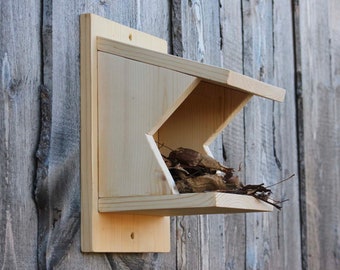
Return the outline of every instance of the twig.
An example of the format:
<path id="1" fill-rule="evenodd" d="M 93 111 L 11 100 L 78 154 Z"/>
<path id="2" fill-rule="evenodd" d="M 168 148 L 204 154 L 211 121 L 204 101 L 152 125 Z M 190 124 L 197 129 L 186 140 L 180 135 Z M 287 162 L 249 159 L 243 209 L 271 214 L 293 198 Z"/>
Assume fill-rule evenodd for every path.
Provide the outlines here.
<path id="1" fill-rule="evenodd" d="M 261 200 L 271 205 L 280 210 L 282 209 L 282 207 L 270 201 L 265 199 L 260 196 L 258 196 L 255 194 L 251 195 L 257 199 Z"/>
<path id="2" fill-rule="evenodd" d="M 295 176 L 295 174 L 293 174 L 287 178 L 284 179 L 274 184 L 268 186 L 265 188 L 269 188 L 279 184 L 288 180 Z"/>

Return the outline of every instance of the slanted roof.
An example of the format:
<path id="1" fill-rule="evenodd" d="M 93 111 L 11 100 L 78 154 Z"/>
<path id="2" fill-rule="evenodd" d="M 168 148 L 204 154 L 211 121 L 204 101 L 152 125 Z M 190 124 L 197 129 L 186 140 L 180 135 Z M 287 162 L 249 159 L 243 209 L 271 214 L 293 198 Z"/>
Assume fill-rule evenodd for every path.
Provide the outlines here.
<path id="1" fill-rule="evenodd" d="M 197 77 L 205 81 L 235 89 L 240 91 L 259 96 L 273 100 L 283 102 L 285 95 L 285 90 L 281 88 L 274 86 L 268 84 L 236 72 L 226 69 L 197 62 L 185 59 L 171 55 L 150 50 L 130 45 L 101 37 L 97 37 L 97 47 L 98 51 L 114 54 L 122 57 L 176 71 L 189 75 Z"/>

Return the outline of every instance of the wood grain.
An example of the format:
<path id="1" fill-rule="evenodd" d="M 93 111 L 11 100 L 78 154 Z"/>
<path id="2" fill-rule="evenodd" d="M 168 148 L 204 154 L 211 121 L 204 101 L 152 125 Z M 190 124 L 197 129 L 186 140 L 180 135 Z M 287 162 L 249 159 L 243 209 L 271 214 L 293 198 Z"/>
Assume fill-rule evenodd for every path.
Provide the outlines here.
<path id="1" fill-rule="evenodd" d="M 270 99 L 278 101 L 284 101 L 285 90 L 259 81 L 235 72 L 209 65 L 204 65 L 195 61 L 191 61 L 170 55 L 129 45 L 106 38 L 98 37 L 97 40 L 97 46 L 99 51 L 121 56 L 126 58 L 176 71 L 192 76 L 198 77 L 205 81 L 229 87 L 246 93 L 253 94 Z"/>
<path id="2" fill-rule="evenodd" d="M 273 113 L 273 104 L 254 97 L 245 109 L 245 162 L 244 167 L 246 180 L 248 184 L 258 182 L 264 182 L 267 186 L 280 179 L 280 170 L 274 156 L 274 150 L 273 123 L 275 124 Z M 244 73 L 248 75 L 265 82 L 272 83 L 274 79 L 274 69 L 273 56 L 274 52 L 273 39 L 273 9 L 272 2 L 266 1 L 259 2 L 253 1 L 242 1 L 243 15 L 243 35 Z M 284 269 L 282 262 L 282 255 L 279 251 L 281 235 L 279 216 L 279 212 L 275 212 L 270 215 L 256 214 L 247 214 L 246 219 L 246 269 Z"/>
<path id="3" fill-rule="evenodd" d="M 283 179 L 295 172 L 296 176 L 288 182 L 284 183 L 273 188 L 273 196 L 277 199 L 290 199 L 287 203 L 283 204 L 284 210 L 280 212 L 276 221 L 279 228 L 279 235 L 280 239 L 278 244 L 279 258 L 283 269 L 302 269 L 300 230 L 300 211 L 299 207 L 300 203 L 299 188 L 297 141 L 296 137 L 290 134 L 297 134 L 296 125 L 295 79 L 294 52 L 293 25 L 293 14 L 291 8 L 291 1 L 275 1 L 273 7 L 273 29 L 274 33 L 273 42 L 274 49 L 273 54 L 274 74 L 274 84 L 281 87 L 284 87 L 287 91 L 285 102 L 280 104 L 273 103 L 273 120 L 272 124 L 273 140 L 273 154 L 277 165 L 280 171 L 280 179 Z"/>
<path id="4" fill-rule="evenodd" d="M 135 1 L 116 1 L 112 3 L 105 1 L 83 1 L 61 1 L 57 4 L 52 5 L 51 1 L 45 1 L 47 18 L 43 23 L 47 25 L 46 30 L 53 39 L 51 44 L 46 47 L 47 52 L 44 60 L 47 60 L 45 74 L 53 79 L 53 86 L 55 90 L 53 103 L 54 111 L 53 121 L 52 136 L 57 139 L 52 141 L 51 146 L 53 153 L 49 157 L 49 164 L 52 171 L 62 171 L 64 162 L 71 160 L 70 169 L 61 177 L 48 178 L 49 193 L 53 194 L 50 207 L 41 215 L 41 219 L 48 219 L 53 213 L 52 209 L 56 208 L 61 209 L 61 219 L 57 219 L 56 224 L 63 223 L 55 228 L 52 222 L 48 225 L 46 231 L 40 231 L 44 239 L 49 239 L 53 234 L 62 236 L 47 244 L 48 249 L 58 248 L 59 254 L 54 253 L 54 260 L 46 259 L 47 269 L 59 267 L 61 269 L 67 268 L 71 265 L 83 265 L 85 256 L 79 256 L 79 249 L 69 249 L 71 242 L 80 240 L 67 222 L 69 214 L 76 216 L 79 221 L 80 194 L 74 191 L 79 191 L 79 140 L 80 136 L 79 129 L 79 105 L 80 90 L 79 83 L 79 14 L 90 12 L 105 16 L 118 22 L 136 27 L 138 13 Z M 117 256 L 91 256 L 93 260 L 87 260 L 88 264 L 81 268 L 95 269 L 99 266 L 105 269 L 113 265 L 123 266 L 129 265 L 129 260 L 119 260 Z M 66 182 L 73 195 L 60 196 L 64 188 L 54 188 L 59 181 L 64 187 Z M 160 8 L 156 13 L 163 22 L 167 17 L 167 9 Z M 154 29 L 164 29 L 167 27 L 159 23 Z M 160 255 L 157 259 L 157 263 L 168 257 Z M 62 112 L 69 111 L 73 113 L 65 116 Z M 79 230 L 79 222 L 74 227 Z M 69 231 L 69 234 L 62 234 L 63 231 Z M 46 250 L 46 246 L 41 246 L 42 250 Z M 78 172 L 74 175 L 70 172 Z M 70 159 L 64 157 L 69 155 Z M 147 256 L 143 257 L 147 261 Z"/>
<path id="5" fill-rule="evenodd" d="M 0 20 L 0 184 L 0 269 L 37 269 L 36 251 L 38 247 L 37 238 L 37 222 L 36 207 L 32 192 L 36 171 L 35 153 L 39 136 L 39 86 L 41 82 L 41 50 L 40 27 L 40 1 L 1 1 L 0 6 L 1 13 Z"/>
<path id="6" fill-rule="evenodd" d="M 113 61 L 106 55 L 103 59 L 103 54 L 98 55 L 96 43 L 97 36 L 112 37 L 117 40 L 160 51 L 166 52 L 167 48 L 165 41 L 113 22 L 93 14 L 85 14 L 80 17 L 81 21 L 81 119 L 81 164 L 83 168 L 81 172 L 82 190 L 81 198 L 82 208 L 81 222 L 82 230 L 82 251 L 87 252 L 165 252 L 170 250 L 169 218 L 161 217 L 122 216 L 115 214 L 98 214 L 98 199 L 103 190 L 107 189 L 113 191 L 112 186 L 103 184 L 100 179 L 113 179 L 104 173 L 108 171 L 98 169 L 98 164 L 108 160 L 102 158 L 102 151 L 106 159 L 112 157 L 105 154 L 106 148 L 104 142 L 110 145 L 103 133 L 105 127 L 99 123 L 110 121 L 110 110 L 118 107 L 105 102 L 113 100 L 123 101 L 119 94 L 124 97 L 125 91 L 113 92 L 111 87 L 114 83 L 112 75 L 119 75 L 117 68 L 118 61 Z M 153 156 L 152 152 L 148 145 L 145 135 L 156 123 L 151 126 L 146 126 L 141 124 L 150 124 L 150 121 L 145 122 L 141 121 L 138 123 L 134 122 L 140 129 L 140 136 L 137 141 L 143 148 L 141 152 L 149 151 L 149 156 Z M 163 192 L 169 193 L 169 185 L 165 184 L 160 187 L 155 185 L 157 192 L 161 188 Z M 112 133 L 112 125 L 108 125 L 108 132 L 113 138 L 116 133 Z M 161 235 L 156 242 L 153 232 L 157 232 Z M 121 133 L 117 132 L 115 141 L 122 139 Z M 114 183 L 118 184 L 123 177 L 120 174 Z M 156 167 L 157 161 L 154 161 L 150 169 L 153 171 L 152 166 Z M 105 75 L 104 71 L 109 72 L 109 77 Z M 116 113 L 120 122 L 120 114 Z M 126 145 L 131 147 L 134 143 Z M 117 100 L 113 95 L 117 94 Z M 141 105 L 135 108 L 143 108 Z M 158 120 L 153 117 L 153 121 Z M 126 152 L 132 154 L 130 150 Z M 121 189 L 121 194 L 125 194 Z M 146 158 L 147 162 L 151 159 Z M 120 170 L 116 168 L 115 172 Z M 144 229 L 145 233 L 141 233 Z"/>
<path id="7" fill-rule="evenodd" d="M 222 67 L 233 70 L 237 72 L 243 73 L 243 42 L 242 30 L 242 5 L 241 1 L 225 0 L 220 2 L 220 37 L 221 63 Z M 210 232 L 210 240 L 219 243 L 219 248 L 215 251 L 219 257 L 223 258 L 224 265 L 220 266 L 220 270 L 226 264 L 226 268 L 231 270 L 244 269 L 246 257 L 246 233 L 245 214 L 239 214 L 237 215 L 224 215 L 222 221 L 220 216 L 215 217 L 218 221 L 212 220 L 210 227 L 213 226 L 212 222 L 217 222 L 224 225 L 215 226 L 214 230 L 218 230 L 222 237 L 222 241 L 219 234 Z M 244 108 L 228 125 L 222 133 L 221 140 L 217 145 L 212 148 L 214 156 L 219 158 L 219 160 L 229 167 L 238 168 L 242 163 L 242 170 L 238 173 L 241 180 L 244 179 L 244 157 L 245 153 L 244 126 Z M 237 242 L 237 248 L 235 245 Z"/>
<path id="8" fill-rule="evenodd" d="M 175 110 L 178 105 L 186 98 L 198 82 L 197 78 L 155 66 L 142 63 L 105 53 L 98 52 L 98 151 L 98 158 L 99 170 L 98 174 L 99 186 L 99 197 L 110 197 L 138 195 L 158 195 L 173 194 L 177 192 L 174 182 L 158 151 L 157 157 L 150 144 L 155 143 L 147 139 L 147 135 L 151 137 Z M 161 138 L 161 143 L 168 143 Z M 179 134 L 175 137 L 180 140 Z"/>
<path id="9" fill-rule="evenodd" d="M 86 63 L 85 59 L 91 55 L 89 68 L 82 66 L 81 78 L 90 78 L 93 83 L 83 81 L 82 88 L 83 102 L 87 105 L 82 107 L 82 129 L 85 142 L 90 138 L 91 142 L 82 144 L 84 168 L 100 165 L 91 169 L 99 173 L 92 176 L 92 182 L 88 180 L 91 170 L 82 171 L 82 183 L 89 186 L 82 197 L 83 206 L 82 211 L 88 211 L 87 205 L 89 200 L 95 200 L 97 189 L 93 183 L 99 179 L 98 189 L 101 201 L 106 203 L 99 204 L 99 210 L 103 212 L 114 212 L 127 211 L 152 215 L 231 213 L 243 212 L 266 209 L 268 212 L 272 207 L 262 208 L 253 200 L 247 201 L 248 197 L 224 195 L 216 196 L 216 204 L 205 203 L 204 195 L 197 194 L 190 207 L 190 200 L 181 202 L 184 196 L 164 197 L 158 195 L 175 194 L 174 183 L 167 170 L 161 157 L 152 152 L 145 135 L 152 135 L 161 126 L 157 134 L 158 139 L 168 147 L 175 148 L 182 146 L 204 151 L 203 146 L 207 146 L 246 103 L 252 95 L 247 93 L 249 88 L 240 88 L 241 85 L 249 85 L 243 75 L 233 82 L 232 88 L 212 84 L 212 80 L 199 84 L 196 77 L 187 75 L 186 68 L 195 74 L 199 73 L 204 74 L 205 69 L 212 69 L 211 73 L 217 73 L 218 69 L 211 66 L 196 63 L 139 48 L 118 43 L 106 38 L 97 38 L 97 48 L 86 49 L 86 41 L 82 38 L 82 63 Z M 104 235 L 109 239 L 110 231 L 103 233 L 96 233 L 97 228 L 103 228 L 102 221 L 93 223 L 90 233 L 93 242 L 88 244 L 88 234 L 83 234 L 84 251 L 100 251 L 104 250 L 119 251 L 118 245 L 125 251 L 149 251 L 142 243 L 133 246 L 137 250 L 129 250 L 130 246 L 120 243 L 111 249 L 105 243 L 105 238 L 95 244 L 96 239 Z M 96 29 L 95 15 L 82 16 L 82 37 L 90 36 L 90 43 L 101 32 L 87 29 Z M 261 83 L 248 79 L 252 89 L 261 88 Z M 151 202 L 143 197 L 125 197 L 125 196 L 149 195 Z M 231 90 L 238 84 L 241 91 Z M 93 196 L 88 196 L 88 190 L 92 188 Z M 97 63 L 94 53 L 99 49 Z M 86 153 L 93 146 L 93 154 Z M 96 206 L 91 215 L 96 217 Z M 84 21 L 88 17 L 95 22 Z M 90 117 L 86 115 L 90 109 L 92 112 Z M 280 90 L 273 87 L 272 92 Z M 135 153 L 143 153 L 143 158 L 139 155 Z M 177 206 L 177 200 L 183 207 Z M 88 220 L 82 219 L 86 225 Z M 88 157 L 94 161 L 88 162 Z M 123 228 L 130 226 L 126 223 Z M 119 229 L 111 226 L 115 231 Z M 157 242 L 162 245 L 161 239 Z M 158 250 L 163 251 L 160 245 Z M 235 72 L 233 76 L 238 76 Z M 170 203 L 175 201 L 175 205 Z"/>
<path id="10" fill-rule="evenodd" d="M 215 26 L 218 25 L 218 1 L 172 1 L 173 5 L 176 9 L 176 16 L 173 16 L 173 28 L 175 32 L 173 53 L 194 61 L 220 66 L 219 43 L 219 28 Z M 214 236 L 222 231 L 218 228 L 223 225 L 218 222 L 220 220 L 218 216 L 211 216 L 199 215 L 201 216 L 181 217 L 177 217 L 177 231 L 178 235 L 177 248 L 177 255 L 178 261 L 176 266 L 180 269 L 185 269 L 189 268 L 196 269 L 219 269 L 222 264 L 223 266 L 225 257 L 223 247 L 224 243 L 224 239 L 213 242 Z M 208 258 L 214 258 L 215 254 L 218 255 L 223 254 L 219 259 L 213 260 Z M 175 19 L 178 15 L 182 20 Z"/>
<path id="11" fill-rule="evenodd" d="M 278 269 L 339 269 L 339 195 L 339 108 L 339 17 L 339 5 L 337 0 L 317 1 L 235 1 L 231 0 L 197 1 L 180 0 L 164 1 L 142 1 L 44 0 L 39 2 L 31 1 L 1 1 L 0 36 L 0 174 L 2 181 L 0 188 L 0 269 L 11 269 L 176 269 L 253 269 L 257 266 Z M 246 74 L 278 85 L 287 89 L 287 101 L 283 104 L 261 109 L 260 113 L 251 107 L 246 117 L 255 112 L 257 118 L 271 111 L 275 124 L 267 129 L 257 125 L 254 141 L 245 140 L 243 114 L 233 121 L 211 147 L 211 151 L 219 160 L 235 167 L 244 159 L 278 159 L 269 168 L 277 166 L 272 181 L 285 175 L 298 165 L 299 173 L 300 203 L 297 203 L 295 180 L 278 188 L 278 194 L 290 198 L 282 212 L 272 219 L 266 218 L 249 221 L 254 227 L 247 227 L 248 241 L 245 240 L 244 214 L 230 215 L 178 217 L 172 219 L 172 249 L 170 253 L 128 254 L 84 254 L 80 252 L 79 212 L 80 208 L 80 163 L 79 142 L 80 138 L 79 33 L 79 15 L 88 11 L 168 40 L 170 45 L 169 52 L 189 59 L 224 67 L 242 73 L 244 67 Z M 301 239 L 302 267 L 299 266 L 299 241 L 296 213 L 301 206 Z M 262 155 L 248 150 L 252 143 L 259 145 L 251 149 L 259 149 L 262 141 L 272 141 L 272 150 L 265 146 Z M 247 173 L 247 180 L 269 176 L 268 170 L 260 173 L 261 168 L 256 168 L 255 175 Z M 293 87 L 296 91 L 297 137 L 294 130 Z M 295 68 L 293 81 L 290 45 L 293 35 L 294 39 Z M 39 122 L 39 87 L 40 82 L 46 85 L 42 93 L 41 118 Z M 298 139 L 299 158 L 296 166 L 294 150 L 294 139 Z M 36 169 L 34 153 L 41 135 L 40 150 Z M 261 52 L 263 40 L 276 47 Z M 32 188 L 36 190 L 36 211 L 32 197 Z M 294 13 L 293 20 L 290 14 L 291 6 Z M 260 62 L 267 63 L 262 70 Z M 52 118 L 45 117 L 49 111 Z M 248 146 L 244 152 L 244 141 Z M 263 104 L 255 104 L 256 109 Z"/>
<path id="12" fill-rule="evenodd" d="M 302 133 L 304 146 L 301 153 L 303 157 L 304 183 L 303 197 L 306 211 L 302 213 L 305 231 L 305 243 L 304 264 L 309 269 L 336 269 L 340 267 L 339 214 L 338 208 L 340 187 L 339 182 L 339 167 L 340 161 L 339 140 L 339 74 L 338 76 L 340 47 L 338 23 L 340 18 L 339 14 L 340 6 L 337 1 L 328 1 L 321 3 L 314 1 L 306 3 L 300 3 L 299 9 L 300 33 L 301 52 L 298 59 L 301 70 L 301 94 L 303 110 L 300 116 L 303 120 Z"/>
<path id="13" fill-rule="evenodd" d="M 176 195 L 134 196 L 100 198 L 98 208 L 100 212 L 115 212 L 134 213 L 142 215 L 169 216 L 195 215 L 206 214 L 238 213 L 259 211 L 260 212 L 268 212 L 273 210 L 272 206 L 251 196 L 213 192 L 209 192 L 205 193 L 178 194 Z"/>
<path id="14" fill-rule="evenodd" d="M 209 146 L 223 129 L 237 114 L 249 100 L 253 96 L 242 92 L 204 82 L 201 82 L 183 102 L 162 126 L 159 130 L 158 135 L 160 143 L 164 143 L 168 148 L 175 149 L 181 147 L 187 147 L 203 153 L 211 154 Z M 161 148 L 162 155 L 168 156 L 170 149 Z"/>

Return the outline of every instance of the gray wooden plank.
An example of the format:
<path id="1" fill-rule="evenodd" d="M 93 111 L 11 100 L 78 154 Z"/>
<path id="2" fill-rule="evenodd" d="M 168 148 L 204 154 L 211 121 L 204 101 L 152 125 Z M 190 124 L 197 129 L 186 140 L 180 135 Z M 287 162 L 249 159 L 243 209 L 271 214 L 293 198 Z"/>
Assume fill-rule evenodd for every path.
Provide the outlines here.
<path id="1" fill-rule="evenodd" d="M 194 216 L 190 217 L 186 216 L 177 217 L 176 222 L 177 239 L 176 248 L 177 254 L 176 269 L 188 269 L 190 266 L 193 269 L 200 269 L 201 256 L 200 251 L 201 247 L 200 242 L 200 236 L 199 231 L 200 221 L 199 216 Z"/>
<path id="2" fill-rule="evenodd" d="M 148 0 L 150 1 L 137 1 L 137 7 L 139 7 L 137 14 L 137 24 L 136 29 L 140 30 L 168 41 L 168 46 L 170 50 L 171 36 L 170 1 Z"/>
<path id="3" fill-rule="evenodd" d="M 270 185 L 280 179 L 280 169 L 274 155 L 274 148 L 273 123 L 277 125 L 273 115 L 273 104 L 271 102 L 254 97 L 245 109 L 245 174 L 247 183 L 265 183 L 265 185 Z M 273 44 L 273 7 L 271 1 L 242 1 L 243 12 L 244 70 L 245 74 L 269 83 L 273 83 L 274 79 Z M 279 224 L 280 214 L 277 210 L 271 213 L 261 214 L 246 214 L 246 269 L 283 269 L 282 258 L 279 251 L 280 229 Z"/>
<path id="4" fill-rule="evenodd" d="M 37 268 L 36 257 L 37 242 L 36 238 L 37 230 L 37 217 L 32 192 L 35 176 L 35 152 L 37 145 L 39 130 L 39 86 L 41 82 L 40 31 L 39 25 L 40 19 L 40 1 L 31 0 L 26 2 L 16 1 L 0 1 L 0 8 L 0 94 L 0 215 L 0 269 L 33 269 Z"/>
<path id="5" fill-rule="evenodd" d="M 303 114 L 303 105 L 301 67 L 301 33 L 300 26 L 301 22 L 300 15 L 300 5 L 298 1 L 294 1 L 292 8 L 293 12 L 294 32 L 295 61 L 295 84 L 296 116 L 297 139 L 298 159 L 298 167 L 299 187 L 300 199 L 299 197 L 300 209 L 300 221 L 301 235 L 300 239 L 301 243 L 301 261 L 302 269 L 307 269 L 308 265 L 307 264 L 308 257 L 307 254 L 306 237 L 307 233 L 306 200 L 305 176 L 304 155 L 304 131 L 303 127 L 304 123 Z"/>
<path id="6" fill-rule="evenodd" d="M 334 123 L 335 141 L 334 139 L 336 156 L 332 158 L 336 161 L 332 164 L 336 167 L 332 168 L 335 172 L 331 173 L 335 176 L 331 185 L 334 185 L 334 190 L 332 187 L 332 196 L 329 203 L 336 206 L 340 205 L 340 198 L 338 194 L 340 193 L 340 117 L 340 72 L 339 74 L 340 66 L 340 30 L 339 26 L 340 20 L 340 2 L 335 0 L 330 0 L 329 9 L 330 38 L 331 42 L 330 47 L 331 58 L 330 56 L 331 66 L 331 82 L 335 97 L 334 103 L 335 109 Z M 331 227 L 337 225 L 337 227 L 331 229 L 331 235 L 326 239 L 331 242 L 333 247 L 330 251 L 334 253 L 329 263 L 328 267 L 340 268 L 340 213 L 333 210 L 334 217 L 332 217 L 332 223 Z"/>
<path id="7" fill-rule="evenodd" d="M 274 49 L 273 53 L 274 67 L 274 81 L 275 85 L 280 86 L 286 89 L 286 97 L 284 103 L 273 103 L 273 122 L 272 126 L 273 138 L 273 154 L 279 170 L 281 180 L 294 173 L 298 175 L 288 182 L 272 187 L 275 198 L 279 200 L 286 199 L 290 200 L 283 204 L 283 209 L 278 214 L 277 225 L 279 229 L 278 234 L 278 249 L 279 257 L 282 269 L 301 269 L 301 240 L 299 197 L 298 158 L 296 133 L 297 135 L 296 125 L 295 80 L 294 45 L 293 32 L 293 16 L 291 6 L 291 0 L 273 1 L 273 43 Z"/>
<path id="8" fill-rule="evenodd" d="M 242 44 L 241 9 L 240 3 L 236 1 L 173 1 L 173 7 L 175 15 L 173 15 L 173 53 L 189 59 L 217 66 L 222 66 L 238 71 L 242 70 Z M 177 242 L 178 268 L 183 269 L 241 269 L 244 265 L 245 252 L 244 241 L 245 237 L 244 230 L 244 215 L 225 216 L 220 214 L 204 216 L 182 217 L 178 218 L 177 228 L 179 237 Z M 214 155 L 219 161 L 224 162 L 223 148 L 228 149 L 228 161 L 236 159 L 237 166 L 243 158 L 243 139 L 239 148 L 240 156 L 236 157 L 228 140 L 230 135 L 236 135 L 233 131 L 236 123 L 241 122 L 239 131 L 242 135 L 237 134 L 242 140 L 243 136 L 242 115 L 224 134 L 223 144 L 221 135 L 210 147 Z M 234 142 L 238 140 L 233 137 Z"/>
<path id="9" fill-rule="evenodd" d="M 340 255 L 339 226 L 340 216 L 338 208 L 340 187 L 339 182 L 339 138 L 339 115 L 338 111 L 339 97 L 339 84 L 338 65 L 340 46 L 338 35 L 339 15 L 340 6 L 338 1 L 310 1 L 306 2 L 300 2 L 299 11 L 301 53 L 300 57 L 302 85 L 303 127 L 303 146 L 301 155 L 303 155 L 305 178 L 303 179 L 305 188 L 305 207 L 304 218 L 305 234 L 304 243 L 306 250 L 304 254 L 305 266 L 309 269 L 338 269 L 340 265 Z"/>
<path id="10" fill-rule="evenodd" d="M 221 29 L 220 38 L 220 45 L 222 60 L 222 66 L 234 70 L 243 74 L 243 62 L 242 11 L 241 1 L 225 0 L 220 2 L 220 25 Z M 245 263 L 245 252 L 246 248 L 245 243 L 245 214 L 240 214 L 236 215 L 224 215 L 224 225 L 225 251 L 225 269 L 244 269 Z M 238 168 L 240 164 L 244 165 L 245 142 L 244 139 L 244 111 L 242 110 L 225 129 L 222 133 L 222 151 L 218 151 L 223 155 L 220 159 L 226 165 L 234 168 Z M 242 169 L 238 174 L 240 179 L 244 179 L 244 170 L 242 165 Z"/>
<path id="11" fill-rule="evenodd" d="M 183 57 L 192 60 L 208 64 L 212 64 L 216 66 L 220 66 L 220 58 L 219 49 L 220 45 L 219 24 L 219 1 L 215 0 L 211 1 L 191 0 L 189 1 L 181 1 L 181 6 L 182 16 L 181 14 L 183 53 Z"/>

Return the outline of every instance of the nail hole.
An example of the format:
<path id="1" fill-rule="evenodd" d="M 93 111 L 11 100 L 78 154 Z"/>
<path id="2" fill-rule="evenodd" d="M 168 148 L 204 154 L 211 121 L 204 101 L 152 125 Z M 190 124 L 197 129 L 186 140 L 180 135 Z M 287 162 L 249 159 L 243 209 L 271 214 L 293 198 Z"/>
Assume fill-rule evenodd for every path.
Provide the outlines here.
<path id="1" fill-rule="evenodd" d="M 132 240 L 133 238 L 134 240 L 134 235 L 135 237 L 134 232 L 132 232 L 130 236 Z"/>
<path id="2" fill-rule="evenodd" d="M 132 34 L 130 32 L 129 37 L 130 42 L 132 39 Z"/>

